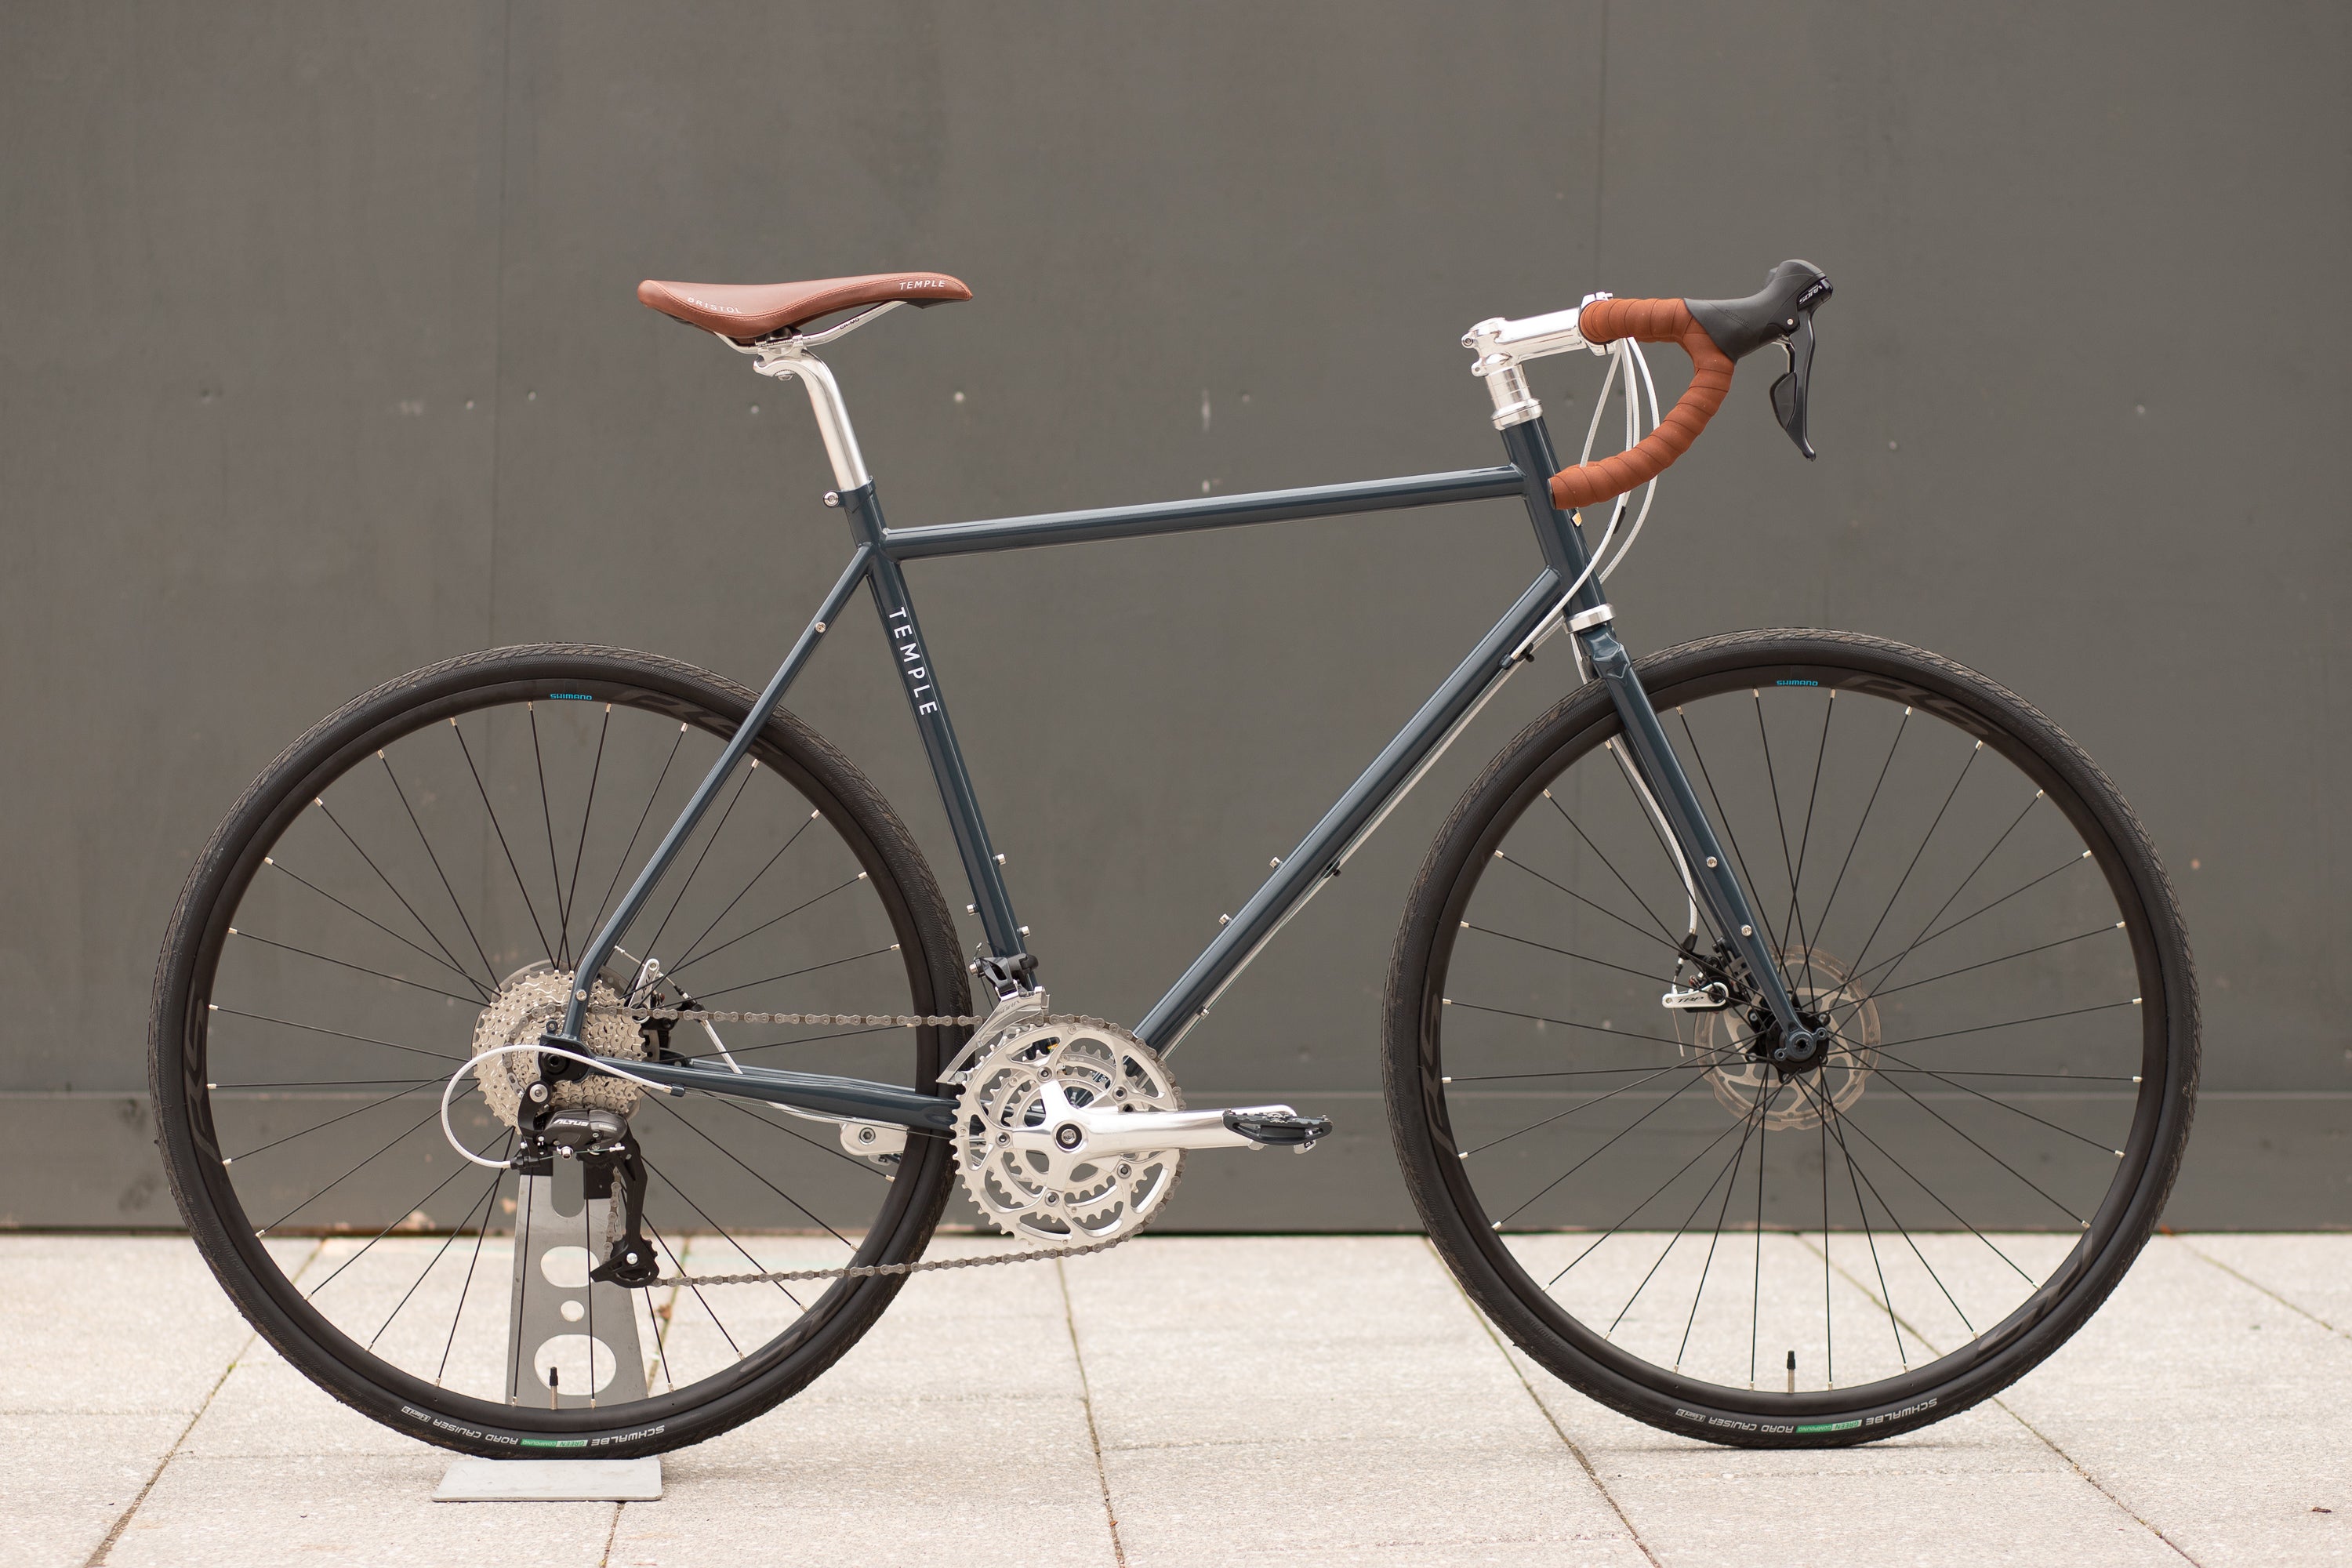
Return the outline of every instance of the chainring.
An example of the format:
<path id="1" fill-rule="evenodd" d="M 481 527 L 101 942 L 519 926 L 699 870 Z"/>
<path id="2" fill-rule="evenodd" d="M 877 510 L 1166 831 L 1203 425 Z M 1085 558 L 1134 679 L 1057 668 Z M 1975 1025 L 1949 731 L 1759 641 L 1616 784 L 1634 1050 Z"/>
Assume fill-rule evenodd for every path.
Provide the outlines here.
<path id="1" fill-rule="evenodd" d="M 1106 1244 L 1133 1234 L 1147 1225 L 1170 1195 L 1181 1173 L 1181 1150 L 1097 1156 L 1086 1152 L 1066 1152 L 1056 1143 L 1053 1132 L 1070 1109 L 1114 1106 L 1123 1111 L 1173 1111 L 1183 1108 L 1176 1083 L 1155 1052 L 1125 1030 L 1097 1021 L 1047 1020 L 1014 1026 L 992 1042 L 971 1067 L 959 1104 L 959 1167 L 967 1194 L 992 1225 L 1011 1237 L 1052 1247 Z"/>

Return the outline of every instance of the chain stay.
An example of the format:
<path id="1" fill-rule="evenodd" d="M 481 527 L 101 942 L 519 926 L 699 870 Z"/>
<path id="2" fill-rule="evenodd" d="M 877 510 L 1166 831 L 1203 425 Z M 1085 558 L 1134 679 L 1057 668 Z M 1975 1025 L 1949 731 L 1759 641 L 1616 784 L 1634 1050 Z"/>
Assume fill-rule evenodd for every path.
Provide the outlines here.
<path id="1" fill-rule="evenodd" d="M 659 1279 L 647 1288 L 698 1288 L 703 1286 L 791 1282 L 894 1276 L 1076 1257 L 1108 1250 L 1133 1238 L 1133 1233 L 1109 1240 L 1074 1247 L 1043 1248 L 977 1258 L 920 1259 L 905 1263 L 705 1276 L 675 1275 Z M 626 1016 L 638 1021 L 700 1021 L 738 1024 L 920 1027 L 978 1026 L 987 1020 L 971 1016 L 816 1014 L 715 1011 L 700 1009 L 632 1007 L 615 1004 L 596 1004 L 583 1010 L 587 1014 Z M 1108 1021 L 1089 1016 L 1045 1015 L 1037 1022 L 1096 1029 L 1113 1027 Z"/>

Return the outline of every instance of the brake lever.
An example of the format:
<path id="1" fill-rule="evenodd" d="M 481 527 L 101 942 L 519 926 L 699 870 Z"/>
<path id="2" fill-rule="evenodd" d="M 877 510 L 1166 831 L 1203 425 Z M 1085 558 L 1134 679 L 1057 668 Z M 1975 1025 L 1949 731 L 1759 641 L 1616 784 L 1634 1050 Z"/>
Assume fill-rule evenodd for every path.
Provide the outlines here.
<path id="1" fill-rule="evenodd" d="M 1779 342 L 1787 357 L 1787 369 L 1769 389 L 1770 402 L 1779 423 L 1808 461 L 1818 457 L 1808 437 L 1810 384 L 1815 344 L 1812 311 L 1810 308 L 1800 310 L 1794 330 Z"/>

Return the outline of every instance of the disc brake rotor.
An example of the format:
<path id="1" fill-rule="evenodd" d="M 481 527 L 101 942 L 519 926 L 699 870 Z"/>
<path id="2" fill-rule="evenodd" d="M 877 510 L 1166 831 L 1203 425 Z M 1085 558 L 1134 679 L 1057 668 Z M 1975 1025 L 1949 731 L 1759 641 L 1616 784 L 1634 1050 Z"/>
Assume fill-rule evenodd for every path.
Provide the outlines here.
<path id="1" fill-rule="evenodd" d="M 1043 1022 L 1013 1029 L 990 1046 L 971 1068 L 960 1101 L 959 1164 L 966 1192 L 992 1224 L 1010 1236 L 1049 1245 L 1103 1243 L 1131 1234 L 1145 1226 L 1171 1194 L 1181 1172 L 1181 1150 L 1098 1154 L 1088 1152 L 1070 1111 L 1085 1109 L 1142 1112 L 1182 1110 L 1181 1094 L 1155 1052 L 1124 1030 L 1106 1025 Z"/>
<path id="2" fill-rule="evenodd" d="M 1856 985 L 1843 964 L 1821 950 L 1799 945 L 1784 949 L 1780 956 L 1790 994 L 1801 1013 L 1826 1017 L 1826 1042 L 1818 1066 L 1801 1075 L 1802 1084 L 1791 1084 L 1775 1066 L 1746 1057 L 1755 1033 L 1737 1008 L 1697 1015 L 1695 1044 L 1684 1048 L 1688 1056 L 1721 1058 L 1707 1075 L 1717 1100 L 1742 1121 L 1754 1115 L 1759 1103 L 1769 1103 L 1761 1124 L 1769 1131 L 1819 1126 L 1826 1114 L 1843 1115 L 1862 1096 L 1876 1068 L 1881 1037 L 1878 1012 L 1867 991 Z"/>

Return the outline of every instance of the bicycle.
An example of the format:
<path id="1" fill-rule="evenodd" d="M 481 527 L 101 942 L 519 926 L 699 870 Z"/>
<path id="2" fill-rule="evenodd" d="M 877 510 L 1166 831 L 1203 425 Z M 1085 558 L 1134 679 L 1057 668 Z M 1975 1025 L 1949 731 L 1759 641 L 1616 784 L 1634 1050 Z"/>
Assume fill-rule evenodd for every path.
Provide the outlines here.
<path id="1" fill-rule="evenodd" d="M 887 527 L 824 347 L 896 308 L 970 299 L 956 279 L 927 272 L 735 288 L 646 282 L 639 299 L 805 389 L 853 553 L 762 692 L 657 656 L 570 644 L 496 648 L 401 676 L 324 719 L 263 771 L 196 859 L 172 920 L 152 996 L 150 1066 L 163 1154 L 183 1216 L 222 1284 L 259 1333 L 331 1394 L 402 1432 L 478 1455 L 629 1456 L 700 1442 L 802 1390 L 866 1331 L 913 1271 L 1073 1256 L 1124 1242 L 1160 1213 L 1190 1151 L 1314 1147 L 1330 1123 L 1285 1105 L 1187 1110 L 1167 1059 L 1246 963 L 1331 879 L 1505 681 L 1565 630 L 1571 689 L 1498 752 L 1444 821 L 1409 898 L 1387 978 L 1383 1084 L 1395 1149 L 1428 1236 L 1475 1305 L 1536 1363 L 1606 1405 L 1666 1430 L 1729 1445 L 1831 1447 L 1910 1431 L 1991 1396 L 2064 1342 L 2128 1269 L 2162 1208 L 2189 1131 L 2199 1058 L 2198 993 L 2173 891 L 2139 822 L 2092 760 L 2021 698 L 1950 660 L 1876 637 L 1803 629 L 1738 632 L 1633 658 L 1604 595 L 1674 462 L 1721 406 L 1739 359 L 1779 349 L 1773 413 L 1803 455 L 1822 272 L 1792 260 L 1739 301 L 1588 298 L 1573 310 L 1478 323 L 1465 337 L 1507 461 L 1467 471 L 914 528 Z M 1133 1029 L 1050 1010 L 900 568 L 916 559 L 1484 500 L 1523 504 L 1542 561 L 1530 584 Z M 861 585 L 872 597 L 940 790 L 983 940 L 967 959 L 937 879 L 897 814 L 851 763 L 781 704 Z M 1580 462 L 1559 464 L 1528 368 L 1581 348 L 1609 362 Z M 924 1258 L 953 1187 L 1015 1250 Z M 1683 347 L 1695 379 L 1663 420 L 1641 342 Z M 1625 449 L 1591 458 L 1613 387 Z"/>

